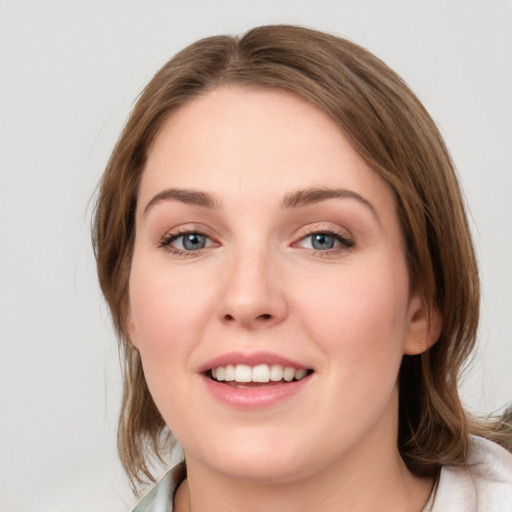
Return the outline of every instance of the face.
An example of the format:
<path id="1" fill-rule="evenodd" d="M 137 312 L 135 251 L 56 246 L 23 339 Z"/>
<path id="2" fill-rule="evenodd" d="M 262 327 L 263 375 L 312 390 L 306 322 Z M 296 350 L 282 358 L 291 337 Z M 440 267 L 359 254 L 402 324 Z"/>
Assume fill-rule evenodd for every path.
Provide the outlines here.
<path id="1" fill-rule="evenodd" d="M 257 91 L 232 87 L 213 90 L 185 105 L 166 122 L 150 150 L 140 187 L 136 217 L 136 234 L 129 286 L 128 330 L 133 344 L 140 352 L 149 389 L 165 421 L 184 448 L 189 465 L 193 463 L 225 475 L 263 479 L 293 479 L 360 457 L 384 444 L 396 445 L 397 377 L 402 355 L 421 351 L 428 340 L 423 303 L 410 289 L 402 238 L 392 190 L 361 159 L 332 120 L 316 108 L 285 92 Z"/>

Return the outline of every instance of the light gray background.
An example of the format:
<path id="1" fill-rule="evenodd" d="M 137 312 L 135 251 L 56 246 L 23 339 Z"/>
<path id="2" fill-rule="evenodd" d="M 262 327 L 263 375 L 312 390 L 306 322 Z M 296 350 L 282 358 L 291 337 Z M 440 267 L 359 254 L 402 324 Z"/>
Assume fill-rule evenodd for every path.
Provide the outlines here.
<path id="1" fill-rule="evenodd" d="M 483 315 L 479 353 L 462 390 L 465 401 L 472 410 L 489 412 L 512 400 L 512 148 L 512 3 L 505 0 L 312 0 L 242 2 L 233 0 L 115 1 L 43 1 L 0 0 L 0 222 L 1 360 L 0 461 L 1 467 L 0 506 L 4 512 L 39 511 L 123 511 L 133 502 L 116 460 L 114 436 L 120 389 L 116 347 L 107 314 L 99 296 L 89 238 L 90 200 L 98 179 L 135 97 L 152 75 L 173 53 L 200 37 L 220 33 L 240 33 L 257 24 L 287 22 L 324 29 L 349 38 L 373 51 L 399 72 L 427 106 L 445 136 L 457 166 L 471 210 L 483 281 Z"/>

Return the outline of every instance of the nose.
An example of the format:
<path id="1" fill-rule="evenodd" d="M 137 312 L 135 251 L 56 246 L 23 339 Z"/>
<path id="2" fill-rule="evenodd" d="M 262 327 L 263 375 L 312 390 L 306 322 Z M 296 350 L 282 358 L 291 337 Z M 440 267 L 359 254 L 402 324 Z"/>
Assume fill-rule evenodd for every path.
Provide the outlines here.
<path id="1" fill-rule="evenodd" d="M 222 295 L 218 303 L 218 315 L 222 322 L 239 326 L 248 329 L 256 329 L 269 327 L 282 322 L 286 315 L 287 306 L 283 290 L 281 277 L 275 261 L 263 250 L 251 250 L 238 254 L 226 265 Z"/>

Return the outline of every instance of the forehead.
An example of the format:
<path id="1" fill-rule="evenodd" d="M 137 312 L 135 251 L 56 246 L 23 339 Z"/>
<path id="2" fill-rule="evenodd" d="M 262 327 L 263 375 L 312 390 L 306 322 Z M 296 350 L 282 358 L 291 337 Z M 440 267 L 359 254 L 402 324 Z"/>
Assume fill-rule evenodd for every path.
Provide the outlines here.
<path id="1" fill-rule="evenodd" d="M 391 195 L 387 186 L 354 150 L 341 130 L 330 117 L 319 109 L 290 93 L 276 90 L 257 90 L 235 86 L 217 88 L 185 104 L 166 121 L 150 149 L 140 188 L 140 203 L 146 203 L 154 194 L 171 186 L 206 190 L 221 197 L 232 192 L 238 197 L 259 195 L 269 198 L 273 195 L 281 197 L 291 190 L 309 187 L 345 187 L 360 193 Z"/>

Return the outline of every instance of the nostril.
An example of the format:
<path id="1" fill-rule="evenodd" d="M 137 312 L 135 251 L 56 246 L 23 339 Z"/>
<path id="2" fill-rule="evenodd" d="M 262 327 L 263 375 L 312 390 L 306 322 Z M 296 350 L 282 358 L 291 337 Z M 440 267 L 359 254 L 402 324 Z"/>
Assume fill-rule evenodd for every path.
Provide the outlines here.
<path id="1" fill-rule="evenodd" d="M 239 322 L 243 324 L 250 324 L 251 322 L 262 323 L 266 324 L 275 318 L 273 314 L 266 313 L 254 316 L 248 315 L 247 316 L 243 315 L 238 316 L 229 313 L 222 316 L 223 321 L 229 323 L 233 322 L 237 323 Z"/>

